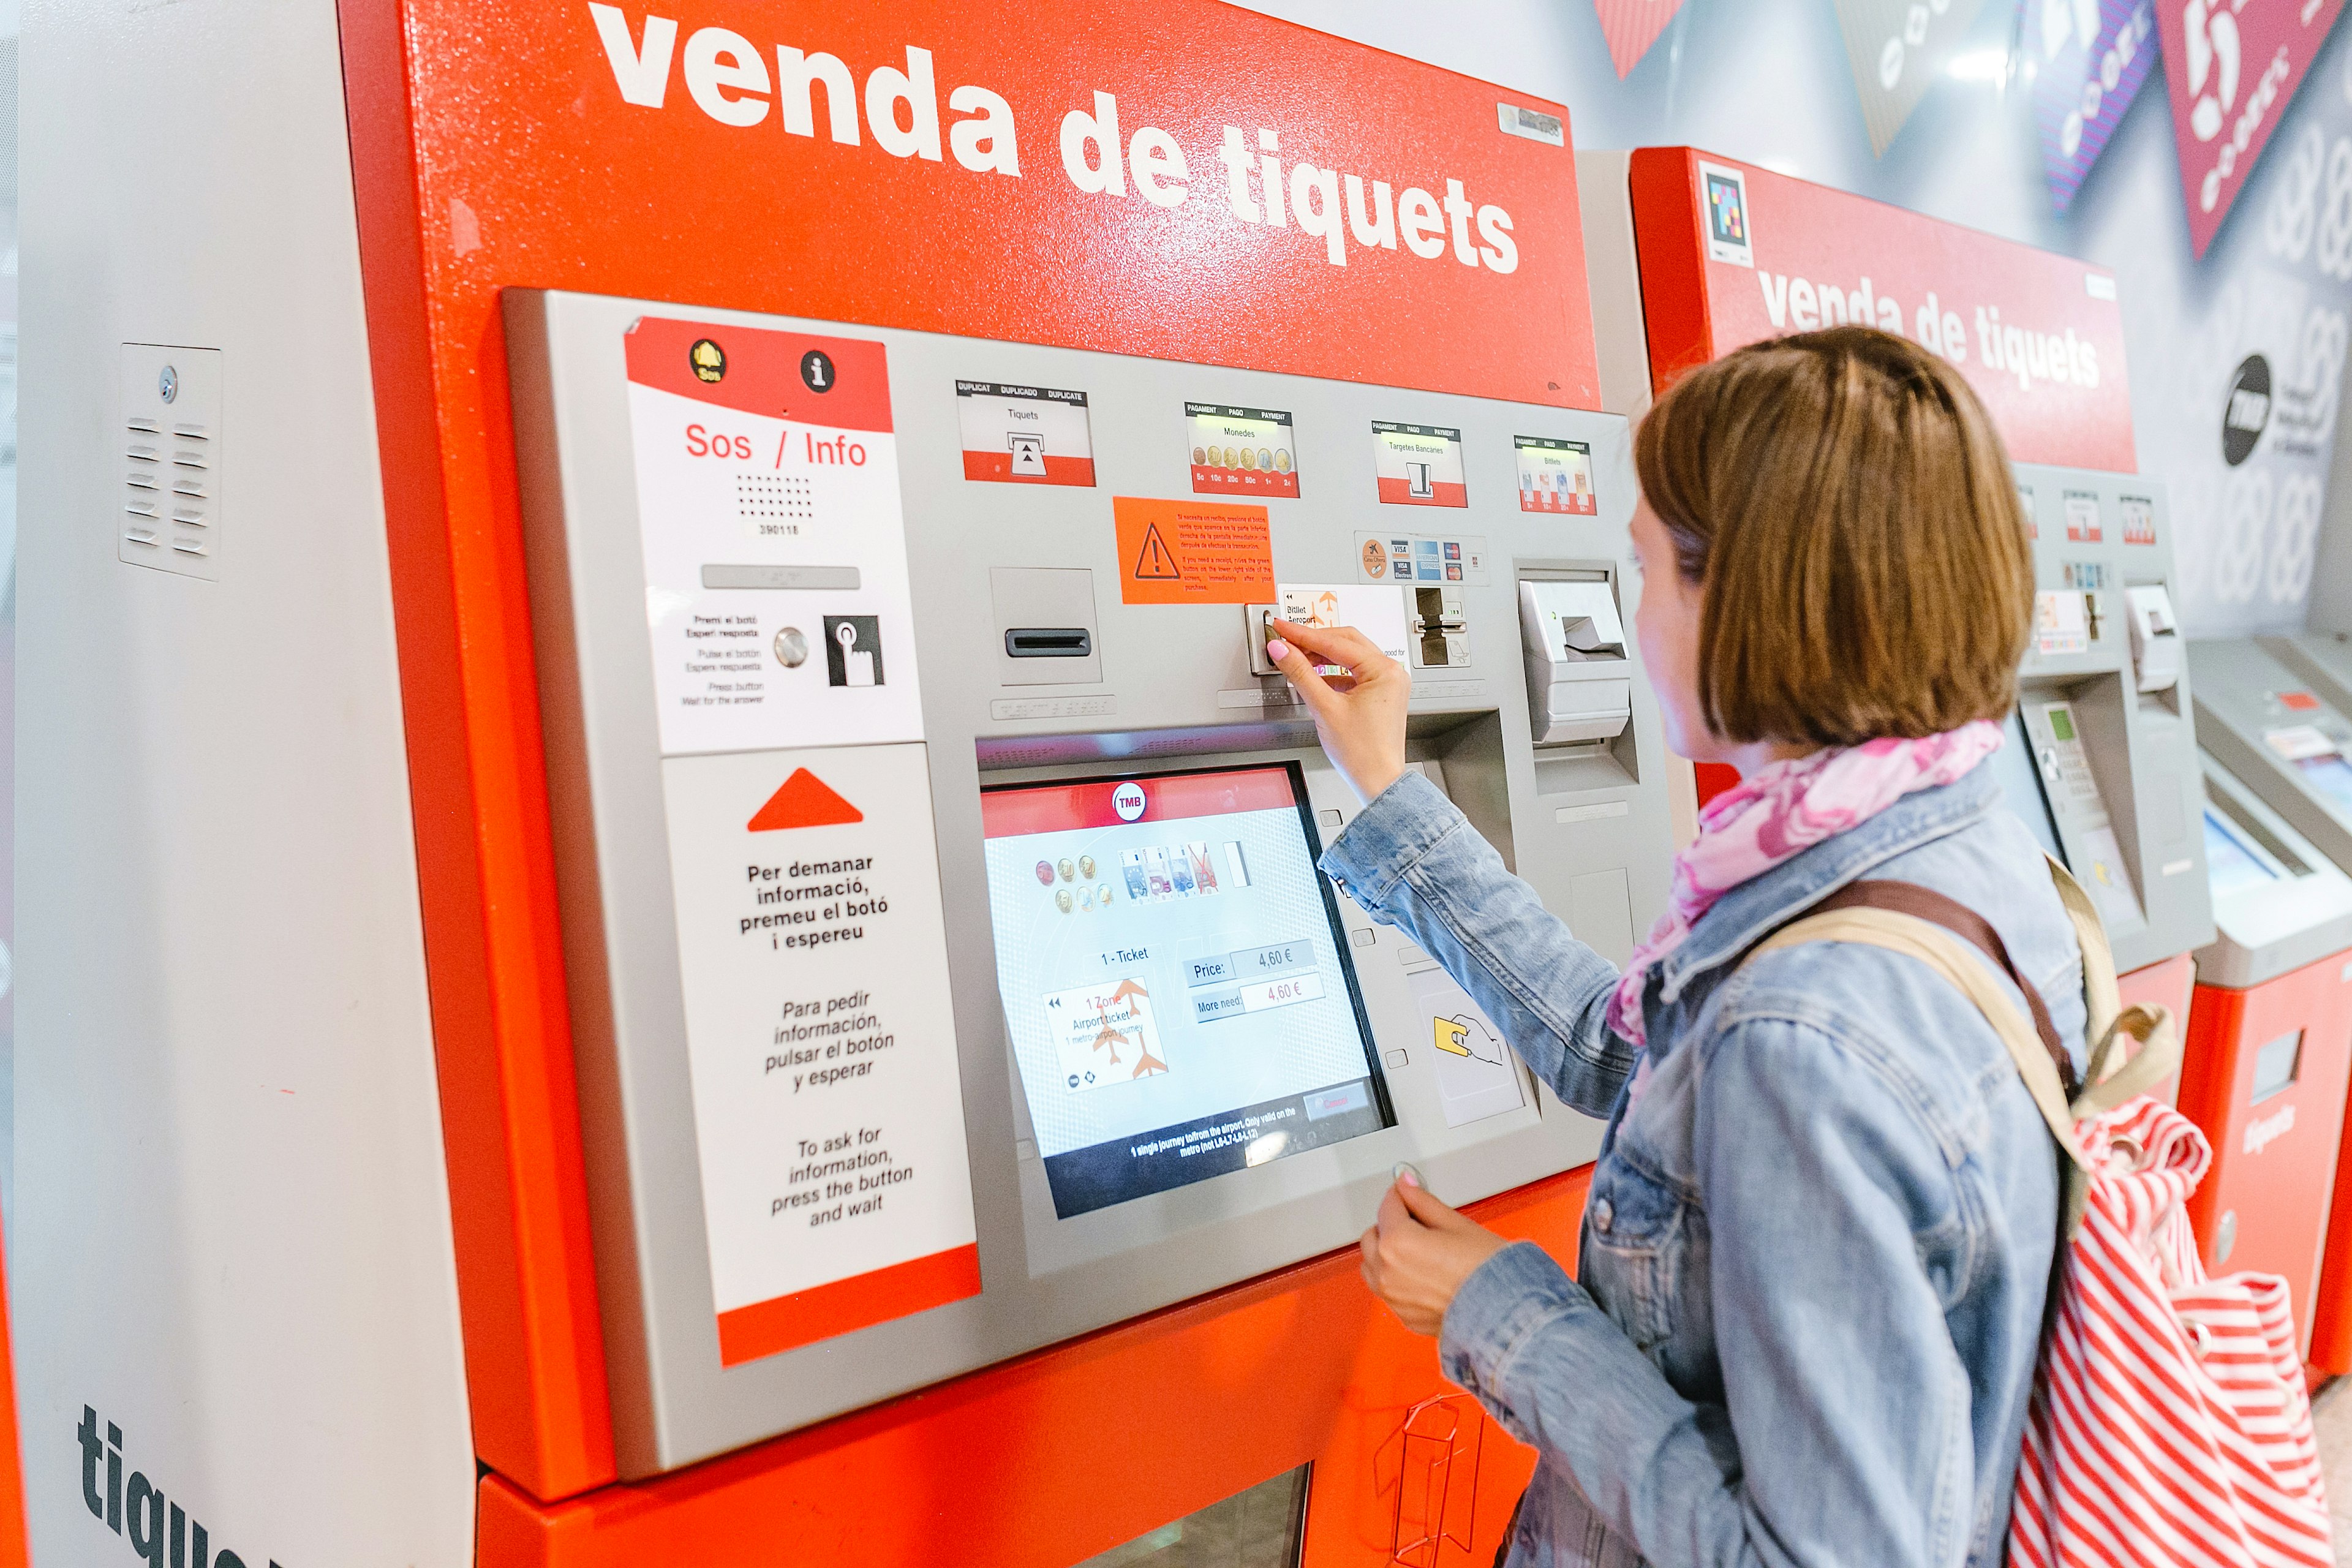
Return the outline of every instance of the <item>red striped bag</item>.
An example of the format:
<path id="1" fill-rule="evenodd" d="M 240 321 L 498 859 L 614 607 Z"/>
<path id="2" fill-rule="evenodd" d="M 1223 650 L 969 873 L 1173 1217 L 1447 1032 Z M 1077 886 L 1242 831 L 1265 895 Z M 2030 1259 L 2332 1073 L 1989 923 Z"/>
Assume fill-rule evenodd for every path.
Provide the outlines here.
<path id="1" fill-rule="evenodd" d="M 2285 1280 L 2254 1272 L 2209 1279 L 2197 1250 L 2185 1205 L 2211 1161 L 2204 1135 L 2181 1114 L 2143 1092 L 2179 1070 L 2180 1049 L 2167 1009 L 2121 1006 L 2110 949 L 2093 904 L 2054 860 L 2051 873 L 2078 932 L 2093 1047 L 2086 1089 L 2070 1103 L 2049 1052 L 1989 969 L 1947 925 L 1883 908 L 1845 907 L 1797 921 L 1756 951 L 1821 940 L 1859 942 L 1906 953 L 1928 963 L 1976 1005 L 2000 1035 L 2063 1152 L 2066 1182 L 2055 1304 L 2035 1377 L 2010 1525 L 2008 1560 L 2022 1568 L 2333 1568 L 2331 1525 Z"/>
<path id="2" fill-rule="evenodd" d="M 2210 1162 L 2204 1135 L 2176 1110 L 2145 1096 L 2077 1123 L 2076 1141 L 2090 1172 L 2081 1227 L 2068 1246 L 2062 1295 L 2037 1375 L 2012 1508 L 2009 1556 L 2021 1568 L 2114 1568 L 2144 1564 L 2333 1566 L 2330 1520 L 2285 1280 L 2251 1272 L 2209 1279 L 2190 1233 L 2184 1205 Z"/>

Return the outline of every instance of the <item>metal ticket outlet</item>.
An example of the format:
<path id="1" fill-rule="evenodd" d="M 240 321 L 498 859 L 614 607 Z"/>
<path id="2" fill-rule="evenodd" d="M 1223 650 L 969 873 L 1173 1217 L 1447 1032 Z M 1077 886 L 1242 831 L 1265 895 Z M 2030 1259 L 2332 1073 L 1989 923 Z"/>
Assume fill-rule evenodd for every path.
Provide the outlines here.
<path id="1" fill-rule="evenodd" d="M 2014 468 L 2021 503 L 2032 525 L 2036 593 L 2033 626 L 2005 747 L 1996 757 L 2009 804 L 2084 887 L 2099 909 L 2119 971 L 2129 972 L 2211 942 L 2215 933 L 2200 820 L 2204 799 L 2185 648 L 2171 610 L 2171 523 L 2162 486 L 2137 475 L 2019 463 Z"/>
<path id="2" fill-rule="evenodd" d="M 504 297 L 557 856 L 616 1438 L 625 1476 L 661 1471 L 1353 1243 L 1402 1160 L 1457 1204 L 1514 1188 L 1593 1158 L 1601 1128 L 1552 1100 L 1435 962 L 1337 892 L 1315 861 L 1357 811 L 1286 680 L 1263 671 L 1266 616 L 1358 627 L 1412 671 L 1409 756 L 1582 938 L 1619 963 L 1665 901 L 1671 850 L 1664 742 L 1631 638 L 1629 432 L 1618 416 L 1326 380 L 611 298 L 512 290 Z"/>

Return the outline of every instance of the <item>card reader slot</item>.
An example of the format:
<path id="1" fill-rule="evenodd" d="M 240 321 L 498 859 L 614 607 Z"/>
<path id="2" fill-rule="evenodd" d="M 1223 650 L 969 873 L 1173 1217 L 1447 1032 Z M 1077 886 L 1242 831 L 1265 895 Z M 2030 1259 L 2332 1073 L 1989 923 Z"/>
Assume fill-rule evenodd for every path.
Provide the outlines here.
<path id="1" fill-rule="evenodd" d="M 1003 635 L 1006 654 L 1013 658 L 1086 658 L 1092 652 L 1091 635 L 1086 627 L 1032 627 L 1007 629 Z"/>

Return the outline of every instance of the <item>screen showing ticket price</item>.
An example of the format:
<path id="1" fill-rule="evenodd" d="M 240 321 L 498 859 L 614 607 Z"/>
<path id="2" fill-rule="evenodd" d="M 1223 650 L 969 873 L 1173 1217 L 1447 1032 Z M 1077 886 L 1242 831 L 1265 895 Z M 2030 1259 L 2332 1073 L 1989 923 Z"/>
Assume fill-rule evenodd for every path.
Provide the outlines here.
<path id="1" fill-rule="evenodd" d="M 984 793 L 985 853 L 1003 1005 L 1057 1215 L 1071 1216 L 1373 1132 L 1394 1123 L 1332 893 L 1314 865 L 1318 847 L 1298 768 L 1283 764 L 1005 786 Z"/>

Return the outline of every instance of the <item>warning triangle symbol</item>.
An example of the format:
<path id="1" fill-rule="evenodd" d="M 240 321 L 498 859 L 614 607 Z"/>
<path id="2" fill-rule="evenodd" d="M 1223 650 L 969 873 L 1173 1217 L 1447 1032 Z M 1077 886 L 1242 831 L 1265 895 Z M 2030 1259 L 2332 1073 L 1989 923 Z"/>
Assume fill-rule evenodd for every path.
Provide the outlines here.
<path id="1" fill-rule="evenodd" d="M 1181 574 L 1171 552 L 1167 547 L 1155 522 L 1148 525 L 1133 573 L 1135 578 L 1140 580 L 1180 580 Z"/>
<path id="2" fill-rule="evenodd" d="M 805 768 L 797 768 L 747 824 L 749 832 L 757 832 L 862 822 L 863 813 Z"/>

